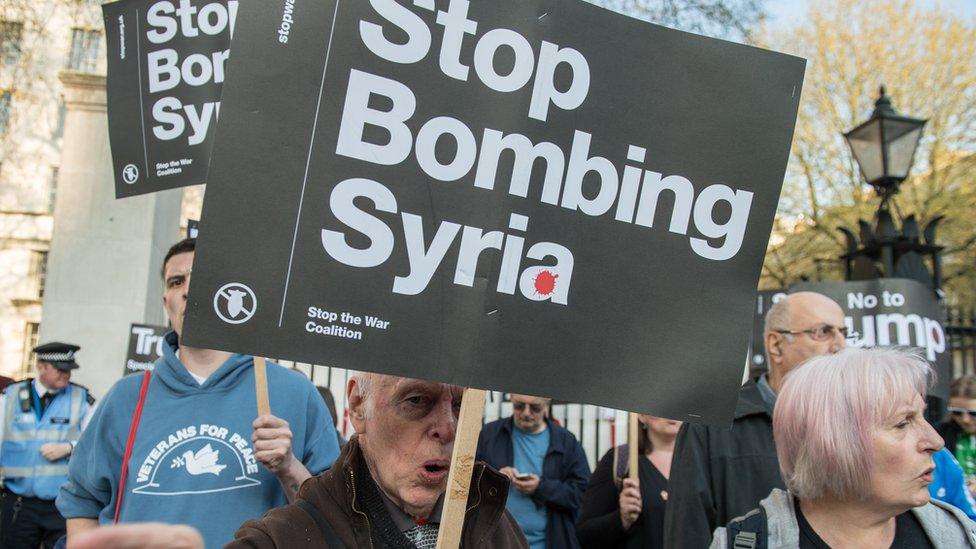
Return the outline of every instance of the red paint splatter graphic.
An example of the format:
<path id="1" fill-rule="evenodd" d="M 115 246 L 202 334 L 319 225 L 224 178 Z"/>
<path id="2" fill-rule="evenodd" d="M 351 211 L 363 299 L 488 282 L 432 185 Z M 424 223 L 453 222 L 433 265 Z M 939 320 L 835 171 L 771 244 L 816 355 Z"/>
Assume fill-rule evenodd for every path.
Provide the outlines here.
<path id="1" fill-rule="evenodd" d="M 534 286 L 537 293 L 541 295 L 549 295 L 553 293 L 558 275 L 554 274 L 547 270 L 543 270 L 537 274 L 534 281 Z"/>
<path id="2" fill-rule="evenodd" d="M 940 336 L 939 332 L 936 328 L 932 328 L 932 338 L 933 342 L 937 345 L 940 344 L 941 337 Z"/>

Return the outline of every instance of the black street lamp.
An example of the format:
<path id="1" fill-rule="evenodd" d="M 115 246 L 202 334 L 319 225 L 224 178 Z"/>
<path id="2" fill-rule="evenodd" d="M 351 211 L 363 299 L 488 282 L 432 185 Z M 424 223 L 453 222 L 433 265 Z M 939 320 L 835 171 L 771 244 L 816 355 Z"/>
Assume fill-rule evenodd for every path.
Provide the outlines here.
<path id="1" fill-rule="evenodd" d="M 898 228 L 888 206 L 899 185 L 908 177 L 926 120 L 898 115 L 882 85 L 870 119 L 844 134 L 862 174 L 867 182 L 875 188 L 881 200 L 876 214 L 874 226 L 863 220 L 859 220 L 859 238 L 854 232 L 842 227 L 838 229 L 845 235 L 846 251 L 840 258 L 845 262 L 845 279 L 850 280 L 864 280 L 882 277 L 898 277 L 915 279 L 937 292 L 941 287 L 941 252 L 943 248 L 935 243 L 937 223 L 943 218 L 937 216 L 921 231 L 913 214 L 902 220 L 902 228 Z M 924 258 L 930 258 L 932 267 L 931 273 L 925 265 Z"/>
<path id="2" fill-rule="evenodd" d="M 928 121 L 899 115 L 892 106 L 890 98 L 886 95 L 885 86 L 880 86 L 880 95 L 876 102 L 871 118 L 843 134 L 866 181 L 875 188 L 882 199 L 882 210 L 890 197 L 897 192 L 899 184 L 908 176 L 924 125 Z"/>

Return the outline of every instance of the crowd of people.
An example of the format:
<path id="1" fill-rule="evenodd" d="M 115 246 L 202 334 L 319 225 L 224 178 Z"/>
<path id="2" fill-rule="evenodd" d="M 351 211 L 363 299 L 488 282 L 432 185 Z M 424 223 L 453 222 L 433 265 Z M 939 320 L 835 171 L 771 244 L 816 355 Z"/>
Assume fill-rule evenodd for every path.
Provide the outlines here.
<path id="1" fill-rule="evenodd" d="M 827 296 L 799 291 L 776 303 L 765 317 L 764 338 L 769 371 L 742 384 L 731 429 L 640 415 L 639 438 L 607 451 L 592 472 L 579 440 L 551 417 L 548 397 L 511 394 L 512 415 L 484 425 L 480 434 L 461 532 L 461 547 L 577 548 L 976 547 L 976 416 L 976 377 L 954 380 L 946 420 L 933 428 L 925 419 L 925 399 L 935 377 L 927 361 L 907 349 L 847 349 L 843 310 Z M 124 377 L 97 403 L 84 387 L 69 382 L 79 346 L 51 342 L 36 348 L 37 377 L 9 385 L 0 399 L 0 466 L 3 481 L 0 544 L 4 548 L 72 547 L 433 548 L 437 544 L 464 388 L 447 384 L 372 373 L 353 374 L 346 388 L 348 415 L 356 433 L 346 442 L 335 430 L 336 413 L 305 376 L 268 363 L 271 413 L 255 417 L 254 357 L 182 345 L 180 336 L 196 244 L 191 238 L 174 245 L 163 259 L 163 304 L 173 328 L 152 372 Z M 636 444 L 637 463 L 630 463 L 630 444 Z"/>

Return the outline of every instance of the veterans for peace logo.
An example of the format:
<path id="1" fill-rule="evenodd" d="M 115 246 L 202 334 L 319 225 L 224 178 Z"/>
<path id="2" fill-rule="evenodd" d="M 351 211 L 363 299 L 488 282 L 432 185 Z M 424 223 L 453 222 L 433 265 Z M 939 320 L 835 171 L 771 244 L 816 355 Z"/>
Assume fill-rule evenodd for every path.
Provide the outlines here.
<path id="1" fill-rule="evenodd" d="M 246 285 L 234 282 L 226 284 L 215 293 L 213 303 L 214 310 L 218 317 L 225 322 L 232 324 L 241 324 L 253 317 L 257 307 L 257 300 L 253 291 Z"/>
<path id="2" fill-rule="evenodd" d="M 249 439 L 224 427 L 206 424 L 186 426 L 174 432 L 156 443 L 149 452 L 138 471 L 134 493 L 159 496 L 213 493 L 259 485 L 260 481 L 254 478 L 259 470 Z"/>

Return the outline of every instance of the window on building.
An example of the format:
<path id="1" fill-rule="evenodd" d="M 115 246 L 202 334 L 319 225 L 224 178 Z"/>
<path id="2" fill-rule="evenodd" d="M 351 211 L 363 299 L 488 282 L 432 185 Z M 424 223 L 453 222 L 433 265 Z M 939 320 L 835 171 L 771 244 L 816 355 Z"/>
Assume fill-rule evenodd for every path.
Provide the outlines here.
<path id="1" fill-rule="evenodd" d="M 63 100 L 59 100 L 58 109 L 56 125 L 54 132 L 54 138 L 59 139 L 63 136 L 66 114 L 66 108 Z"/>
<path id="2" fill-rule="evenodd" d="M 48 251 L 33 251 L 32 254 L 29 276 L 29 280 L 34 281 L 37 290 L 36 294 L 39 299 L 44 296 L 48 255 Z"/>
<path id="3" fill-rule="evenodd" d="M 95 72 L 100 41 L 100 32 L 96 30 L 90 30 L 75 28 L 72 32 L 71 45 L 67 68 L 73 70 L 84 72 Z"/>
<path id="4" fill-rule="evenodd" d="M 19 22 L 4 21 L 0 21 L 0 63 L 7 65 L 13 65 L 17 63 L 20 58 L 23 29 L 23 24 Z"/>
<path id="5" fill-rule="evenodd" d="M 33 370 L 34 354 L 31 350 L 38 345 L 39 323 L 28 322 L 25 327 L 25 332 L 23 352 L 23 359 L 21 369 L 21 378 L 31 375 Z"/>
<path id="6" fill-rule="evenodd" d="M 55 166 L 51 166 L 51 173 L 49 185 L 49 191 L 47 212 L 53 214 L 54 210 L 57 190 L 57 186 L 59 174 L 59 167 Z"/>
<path id="7" fill-rule="evenodd" d="M 11 108 L 11 99 L 12 95 L 9 90 L 0 90 L 0 135 L 6 132 L 10 120 Z"/>

